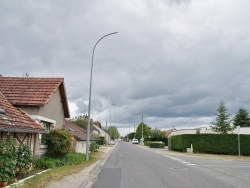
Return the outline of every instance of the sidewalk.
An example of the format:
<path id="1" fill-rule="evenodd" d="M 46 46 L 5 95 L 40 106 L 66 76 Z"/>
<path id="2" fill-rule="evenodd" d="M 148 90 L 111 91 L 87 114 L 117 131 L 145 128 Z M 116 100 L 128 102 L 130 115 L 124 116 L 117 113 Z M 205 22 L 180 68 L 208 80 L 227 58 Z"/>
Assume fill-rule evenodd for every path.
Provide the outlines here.
<path id="1" fill-rule="evenodd" d="M 78 173 L 67 176 L 63 179 L 61 181 L 53 182 L 45 188 L 70 188 L 68 187 L 75 188 L 90 188 L 93 183 L 97 177 L 103 165 L 104 165 L 112 151 L 113 151 L 117 144 L 114 146 L 102 146 L 101 149 L 104 153 L 100 160 L 99 160 L 87 167 L 86 167 Z"/>

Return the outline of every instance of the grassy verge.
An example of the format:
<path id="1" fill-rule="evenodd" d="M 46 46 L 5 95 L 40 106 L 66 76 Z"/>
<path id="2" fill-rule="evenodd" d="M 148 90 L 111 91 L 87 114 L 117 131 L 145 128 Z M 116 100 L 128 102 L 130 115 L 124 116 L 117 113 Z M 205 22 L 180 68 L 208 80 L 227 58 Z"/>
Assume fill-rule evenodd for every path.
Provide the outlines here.
<path id="1" fill-rule="evenodd" d="M 23 185 L 19 185 L 15 187 L 17 188 L 31 188 L 29 187 L 36 188 L 43 188 L 45 187 L 52 182 L 60 181 L 62 179 L 66 176 L 76 173 L 80 172 L 82 169 L 92 164 L 101 158 L 104 153 L 103 151 L 99 151 L 92 154 L 93 157 L 90 157 L 90 160 L 77 165 L 66 166 L 58 167 L 52 169 L 42 174 L 38 175 L 37 175 L 34 177 L 25 181 Z"/>

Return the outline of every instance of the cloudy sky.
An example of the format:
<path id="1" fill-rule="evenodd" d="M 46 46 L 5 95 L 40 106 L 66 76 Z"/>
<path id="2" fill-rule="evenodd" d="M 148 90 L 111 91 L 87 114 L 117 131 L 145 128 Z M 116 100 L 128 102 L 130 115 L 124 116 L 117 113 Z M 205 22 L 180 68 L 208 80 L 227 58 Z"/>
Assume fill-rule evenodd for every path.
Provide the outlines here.
<path id="1" fill-rule="evenodd" d="M 105 37 L 99 42 L 95 49 L 92 88 L 92 100 L 91 117 L 96 121 L 100 121 L 104 127 L 107 121 L 110 125 L 110 109 L 112 125 L 116 125 L 122 135 L 132 131 L 142 120 L 150 126 L 167 129 L 173 127 L 180 128 L 210 126 L 220 102 L 222 99 L 233 117 L 240 106 L 250 110 L 250 1 L 246 0 L 136 0 L 106 0 L 36 1 L 31 0 L 15 1 L 0 0 L 0 73 L 4 76 L 23 76 L 26 72 L 31 77 L 64 77 L 71 116 L 87 113 L 88 109 L 89 88 L 92 52 L 95 44 L 102 36 L 114 32 L 119 33 Z M 110 108 L 116 102 L 119 103 Z"/>

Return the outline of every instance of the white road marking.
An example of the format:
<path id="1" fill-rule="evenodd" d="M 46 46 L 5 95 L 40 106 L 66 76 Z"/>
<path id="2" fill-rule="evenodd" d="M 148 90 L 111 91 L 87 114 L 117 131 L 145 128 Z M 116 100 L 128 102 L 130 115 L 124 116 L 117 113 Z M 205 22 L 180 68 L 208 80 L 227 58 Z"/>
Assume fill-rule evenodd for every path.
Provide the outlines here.
<path id="1" fill-rule="evenodd" d="M 167 155 L 163 155 L 171 159 L 182 163 L 187 165 L 192 166 L 197 165 L 192 163 L 191 163 L 187 161 L 174 157 Z"/>

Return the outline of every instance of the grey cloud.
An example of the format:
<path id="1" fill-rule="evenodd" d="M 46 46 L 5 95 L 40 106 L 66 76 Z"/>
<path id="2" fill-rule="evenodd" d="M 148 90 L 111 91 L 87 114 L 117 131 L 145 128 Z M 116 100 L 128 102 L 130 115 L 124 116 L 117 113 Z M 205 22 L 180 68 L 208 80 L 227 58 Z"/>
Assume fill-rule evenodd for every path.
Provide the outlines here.
<path id="1" fill-rule="evenodd" d="M 78 108 L 74 114 L 82 114 L 87 111 L 88 101 L 91 58 L 94 45 L 104 35 L 118 30 L 118 34 L 110 36 L 100 41 L 95 49 L 92 90 L 92 111 L 94 118 L 102 123 L 109 121 L 109 107 L 115 101 L 120 102 L 112 111 L 113 120 L 120 126 L 128 128 L 141 121 L 141 115 L 145 114 L 145 120 L 150 124 L 165 128 L 175 125 L 184 126 L 196 126 L 208 124 L 222 99 L 224 101 L 230 113 L 234 114 L 240 106 L 250 110 L 248 88 L 250 82 L 249 49 L 250 45 L 249 40 L 250 33 L 248 3 L 239 1 L 222 0 L 219 5 L 216 1 L 180 0 L 156 1 L 71 1 L 45 1 L 41 2 L 27 1 L 21 2 L 1 1 L 0 16 L 0 73 L 4 76 L 21 76 L 26 72 L 32 77 L 64 77 L 69 102 L 75 104 Z"/>

